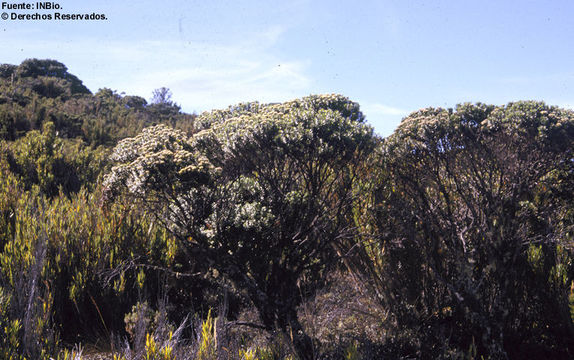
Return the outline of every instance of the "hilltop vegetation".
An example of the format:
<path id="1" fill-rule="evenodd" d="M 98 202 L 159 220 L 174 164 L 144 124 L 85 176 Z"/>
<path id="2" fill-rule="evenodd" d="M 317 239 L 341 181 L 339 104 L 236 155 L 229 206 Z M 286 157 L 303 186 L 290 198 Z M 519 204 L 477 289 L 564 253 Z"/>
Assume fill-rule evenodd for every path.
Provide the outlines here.
<path id="1" fill-rule="evenodd" d="M 245 103 L 197 115 L 183 114 L 165 87 L 154 92 L 152 101 L 102 88 L 94 95 L 58 61 L 30 59 L 19 65 L 0 65 L 0 359 L 66 359 L 96 352 L 127 359 L 226 359 L 533 358 L 572 358 L 574 354 L 574 153 L 574 112 L 537 102 L 517 102 L 502 106 L 463 104 L 454 109 L 428 108 L 409 115 L 389 138 L 375 136 L 356 103 L 341 95 L 314 95 L 280 104 Z"/>

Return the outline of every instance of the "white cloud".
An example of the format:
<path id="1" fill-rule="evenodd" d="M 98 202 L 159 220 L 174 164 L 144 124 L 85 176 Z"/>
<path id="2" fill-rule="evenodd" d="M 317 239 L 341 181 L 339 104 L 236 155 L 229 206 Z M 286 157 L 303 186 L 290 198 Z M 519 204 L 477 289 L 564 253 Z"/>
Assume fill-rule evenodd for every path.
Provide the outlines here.
<path id="1" fill-rule="evenodd" d="M 285 27 L 278 25 L 276 25 L 269 28 L 265 31 L 260 34 L 259 39 L 259 40 L 264 42 L 262 43 L 266 45 L 271 45 L 275 44 L 284 33 L 285 33 L 286 29 Z"/>
<path id="2" fill-rule="evenodd" d="M 263 102 L 282 101 L 308 94 L 311 81 L 306 74 L 307 62 L 294 60 L 286 61 L 275 57 L 262 49 L 233 46 L 213 46 L 202 44 L 188 44 L 187 48 L 182 50 L 176 45 L 150 44 L 149 50 L 139 56 L 146 57 L 145 64 L 141 65 L 146 71 L 131 71 L 132 75 L 115 82 L 115 86 L 128 93 L 148 97 L 154 88 L 165 86 L 172 90 L 174 99 L 187 111 L 200 111 L 224 107 L 239 102 L 257 100 Z"/>
<path id="3" fill-rule="evenodd" d="M 374 103 L 370 104 L 366 104 L 362 105 L 364 112 L 373 115 L 382 116 L 380 115 L 402 116 L 406 116 L 410 111 L 399 108 L 378 103 Z"/>
<path id="4" fill-rule="evenodd" d="M 32 38 L 14 40 L 13 44 L 5 44 L 8 49 L 22 42 L 26 43 L 26 54 L 13 64 L 28 57 L 52 58 L 62 62 L 93 91 L 106 87 L 128 94 L 150 98 L 153 89 L 165 86 L 172 90 L 173 98 L 186 111 L 200 111 L 226 107 L 237 102 L 257 100 L 263 102 L 284 101 L 309 94 L 312 81 L 307 72 L 310 62 L 299 59 L 285 59 L 274 55 L 271 48 L 286 30 L 280 26 L 272 26 L 265 31 L 253 34 L 240 43 L 228 45 L 175 40 L 134 42 L 113 40 L 108 42 L 89 38 L 64 46 L 56 41 L 52 44 Z"/>
<path id="5" fill-rule="evenodd" d="M 367 122 L 374 127 L 379 135 L 386 136 L 392 134 L 395 129 L 404 117 L 408 115 L 411 111 L 397 107 L 379 103 L 362 102 L 360 100 L 361 108 L 367 119 Z"/>
<path id="6" fill-rule="evenodd" d="M 270 102 L 283 101 L 306 94 L 310 81 L 304 74 L 305 64 L 297 62 L 287 62 L 279 65 L 269 61 L 244 61 L 231 64 L 223 64 L 216 66 L 208 66 L 174 69 L 149 73 L 131 83 L 126 85 L 126 92 L 142 94 L 150 94 L 153 89 L 161 86 L 165 86 L 171 89 L 174 95 L 174 100 L 182 105 L 186 111 L 200 111 L 224 107 L 239 102 L 258 100 L 262 102 Z"/>

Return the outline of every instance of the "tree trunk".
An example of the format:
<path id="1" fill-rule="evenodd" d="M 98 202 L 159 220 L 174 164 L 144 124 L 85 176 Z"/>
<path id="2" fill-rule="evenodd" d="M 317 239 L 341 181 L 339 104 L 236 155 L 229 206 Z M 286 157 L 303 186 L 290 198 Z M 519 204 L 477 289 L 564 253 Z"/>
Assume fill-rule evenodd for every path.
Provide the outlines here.
<path id="1" fill-rule="evenodd" d="M 316 358 L 312 339 L 306 334 L 299 321 L 297 316 L 296 309 L 292 308 L 293 309 L 284 309 L 284 312 L 279 314 L 278 322 L 282 332 L 284 333 L 291 342 L 294 350 L 300 360 L 312 360 Z"/>
<path id="2" fill-rule="evenodd" d="M 301 300 L 297 294 L 298 290 L 294 276 L 288 272 L 282 271 L 277 271 L 269 277 L 276 281 L 271 282 L 275 285 L 267 287 L 273 292 L 266 292 L 259 290 L 265 286 L 262 286 L 252 279 L 248 278 L 246 274 L 238 270 L 238 267 L 229 267 L 227 271 L 233 280 L 240 284 L 247 289 L 250 298 L 258 312 L 261 321 L 265 329 L 272 335 L 274 331 L 279 330 L 291 344 L 299 360 L 312 360 L 316 358 L 312 339 L 306 334 L 298 319 L 297 312 L 297 308 Z"/>

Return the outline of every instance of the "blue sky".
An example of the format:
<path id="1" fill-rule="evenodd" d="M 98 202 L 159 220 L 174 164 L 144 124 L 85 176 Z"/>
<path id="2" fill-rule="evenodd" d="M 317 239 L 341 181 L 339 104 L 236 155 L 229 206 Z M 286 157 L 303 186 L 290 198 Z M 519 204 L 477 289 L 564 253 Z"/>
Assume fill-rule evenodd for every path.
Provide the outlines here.
<path id="1" fill-rule="evenodd" d="M 389 135 L 407 113 L 428 106 L 452 107 L 461 102 L 481 102 L 500 104 L 518 100 L 543 100 L 550 104 L 574 108 L 574 0 L 534 1 L 525 0 L 373 1 L 312 0 L 268 1 L 215 0 L 209 1 L 83 1 L 63 0 L 58 2 L 66 13 L 105 13 L 108 18 L 106 22 L 0 20 L 0 63 L 18 64 L 27 58 L 51 58 L 62 62 L 94 92 L 103 87 L 150 99 L 153 89 L 165 86 L 172 90 L 174 99 L 187 112 L 200 112 L 245 101 L 278 102 L 317 93 L 341 93 L 360 103 L 369 123 L 382 135 Z"/>

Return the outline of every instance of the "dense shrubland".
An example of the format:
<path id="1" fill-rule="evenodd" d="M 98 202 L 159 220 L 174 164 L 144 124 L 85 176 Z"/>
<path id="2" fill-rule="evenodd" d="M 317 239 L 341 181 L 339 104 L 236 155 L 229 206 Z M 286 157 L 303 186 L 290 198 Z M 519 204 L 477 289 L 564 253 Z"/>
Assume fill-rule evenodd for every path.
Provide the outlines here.
<path id="1" fill-rule="evenodd" d="M 152 101 L 103 89 L 93 94 L 57 61 L 31 59 L 18 66 L 0 65 L 0 359 L 85 358 L 104 355 L 118 359 L 230 359 L 527 358 L 572 358 L 574 350 L 574 266 L 573 262 L 574 112 L 535 102 L 519 102 L 501 106 L 463 104 L 454 109 L 424 109 L 407 116 L 392 136 L 383 139 L 373 134 L 357 104 L 340 95 L 312 96 L 280 104 L 245 103 L 195 116 L 182 113 L 166 88 L 155 90 Z"/>

